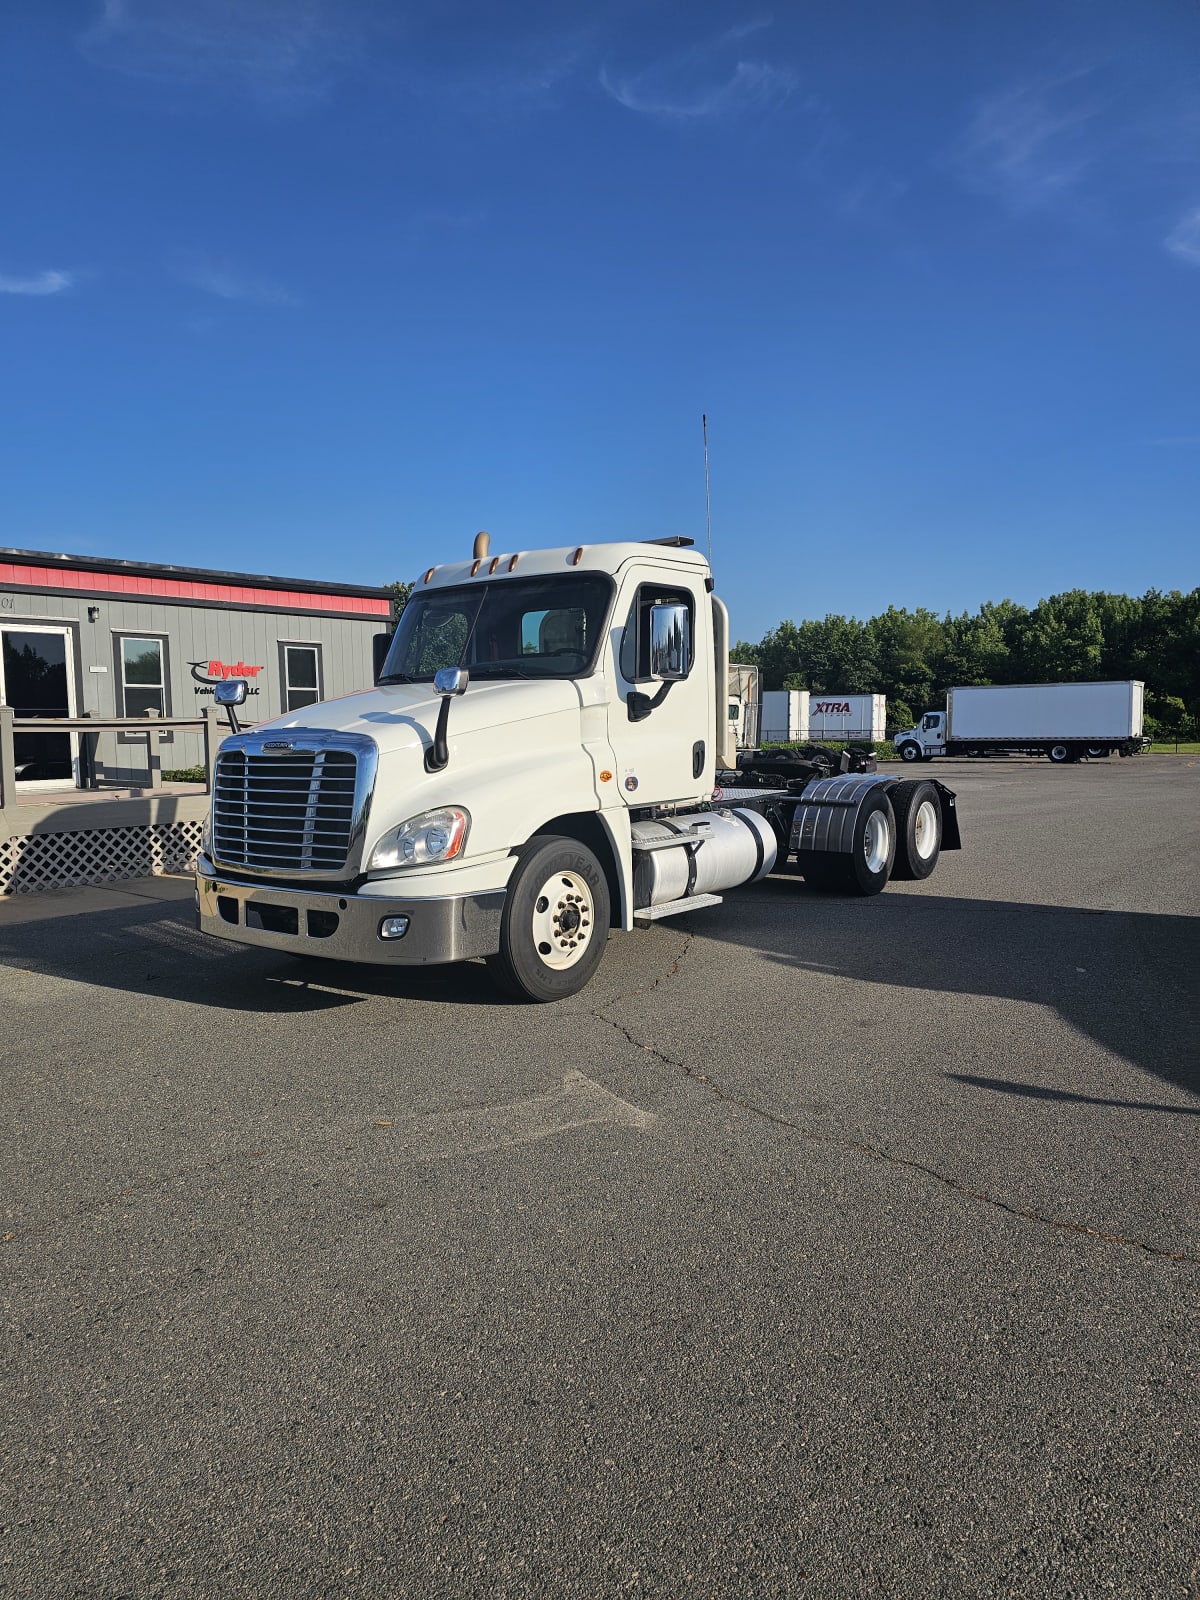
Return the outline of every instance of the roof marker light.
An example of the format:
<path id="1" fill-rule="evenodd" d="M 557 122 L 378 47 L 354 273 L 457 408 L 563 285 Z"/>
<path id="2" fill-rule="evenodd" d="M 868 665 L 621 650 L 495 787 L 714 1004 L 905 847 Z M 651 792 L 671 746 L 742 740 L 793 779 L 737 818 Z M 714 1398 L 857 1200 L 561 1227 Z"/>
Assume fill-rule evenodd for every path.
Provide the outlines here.
<path id="1" fill-rule="evenodd" d="M 436 567 L 430 567 L 425 573 L 423 581 L 426 585 L 430 582 L 436 570 Z"/>
<path id="2" fill-rule="evenodd" d="M 583 552 L 583 547 L 577 547 L 573 553 L 569 558 L 569 563 L 573 566 L 577 566 L 582 558 Z"/>
<path id="3" fill-rule="evenodd" d="M 514 570 L 518 562 L 519 556 L 518 554 L 514 554 L 509 561 L 507 570 L 511 572 Z"/>
<path id="4" fill-rule="evenodd" d="M 472 564 L 470 571 L 470 576 L 473 577 L 478 573 L 481 563 L 481 559 L 475 559 Z"/>
<path id="5" fill-rule="evenodd" d="M 494 574 L 499 564 L 500 558 L 497 556 L 492 558 L 488 569 L 489 575 Z"/>

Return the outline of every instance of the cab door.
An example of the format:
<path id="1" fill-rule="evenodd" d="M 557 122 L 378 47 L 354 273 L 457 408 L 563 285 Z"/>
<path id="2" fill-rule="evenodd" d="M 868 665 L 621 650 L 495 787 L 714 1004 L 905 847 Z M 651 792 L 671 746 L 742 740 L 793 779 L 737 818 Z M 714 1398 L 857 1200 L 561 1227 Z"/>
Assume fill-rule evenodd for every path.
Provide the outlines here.
<path id="1" fill-rule="evenodd" d="M 707 595 L 699 594 L 677 569 L 658 569 L 640 564 L 622 583 L 614 616 L 611 670 L 616 689 L 609 708 L 609 738 L 617 764 L 616 777 L 624 803 L 632 809 L 693 799 L 711 794 L 714 766 L 715 693 L 710 613 Z M 677 636 L 660 661 L 671 659 L 671 671 L 682 669 L 686 675 L 666 682 L 654 678 L 652 658 L 656 609 L 661 623 L 670 608 L 686 607 L 688 640 L 684 651 L 682 638 Z"/>

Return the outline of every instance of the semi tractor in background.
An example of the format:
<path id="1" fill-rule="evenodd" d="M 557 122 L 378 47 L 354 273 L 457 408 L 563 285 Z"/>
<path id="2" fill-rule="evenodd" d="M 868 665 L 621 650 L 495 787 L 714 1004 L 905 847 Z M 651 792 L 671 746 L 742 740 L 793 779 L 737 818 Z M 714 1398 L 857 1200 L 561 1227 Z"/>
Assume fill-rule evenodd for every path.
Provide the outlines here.
<path id="1" fill-rule="evenodd" d="M 944 711 L 926 711 L 918 726 L 895 734 L 896 754 L 909 763 L 945 756 L 999 753 L 1044 754 L 1054 763 L 1137 753 L 1150 745 L 1143 731 L 1144 683 L 1131 680 L 1114 682 L 979 686 L 949 688 Z"/>
<path id="2" fill-rule="evenodd" d="M 759 714 L 759 692 L 760 674 L 757 666 L 730 662 L 728 670 L 728 704 L 729 734 L 737 750 L 753 749 L 758 744 Z"/>
<path id="3" fill-rule="evenodd" d="M 882 694 L 817 693 L 804 690 L 767 690 L 761 696 L 760 738 L 763 743 L 802 743 L 855 742 L 876 743 L 885 739 L 886 697 Z"/>
<path id="4" fill-rule="evenodd" d="M 687 538 L 491 553 L 487 534 L 480 534 L 471 559 L 428 568 L 416 584 L 393 637 L 380 636 L 375 687 L 231 733 L 216 753 L 210 819 L 197 866 L 196 897 L 200 930 L 219 939 L 303 956 L 404 967 L 484 958 L 502 989 L 521 999 L 552 1002 L 583 989 L 598 967 L 609 935 L 721 902 L 721 893 L 783 869 L 824 890 L 874 896 L 894 877 L 925 879 L 960 838 L 953 793 L 938 781 L 843 770 L 787 752 L 777 780 L 744 782 L 730 729 L 729 624 L 707 562 Z M 234 722 L 247 685 L 231 678 L 213 691 Z"/>

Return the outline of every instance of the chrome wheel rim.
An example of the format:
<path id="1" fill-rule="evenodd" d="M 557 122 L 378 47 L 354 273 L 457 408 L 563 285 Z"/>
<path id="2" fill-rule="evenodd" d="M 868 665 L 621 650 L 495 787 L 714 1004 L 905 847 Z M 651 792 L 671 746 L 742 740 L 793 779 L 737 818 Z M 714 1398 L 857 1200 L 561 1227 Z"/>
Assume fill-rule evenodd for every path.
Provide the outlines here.
<path id="1" fill-rule="evenodd" d="M 938 843 L 938 820 L 936 808 L 931 800 L 925 800 L 918 807 L 914 821 L 914 846 L 917 856 L 923 861 L 928 861 L 932 856 Z"/>
<path id="2" fill-rule="evenodd" d="M 583 957 L 591 937 L 595 918 L 592 892 L 586 880 L 574 871 L 557 871 L 547 879 L 535 897 L 531 928 L 534 946 L 542 963 L 555 970 L 569 969 Z"/>
<path id="3" fill-rule="evenodd" d="M 885 867 L 890 853 L 891 831 L 886 811 L 878 810 L 871 813 L 866 822 L 863 845 L 866 864 L 870 873 L 877 873 Z"/>

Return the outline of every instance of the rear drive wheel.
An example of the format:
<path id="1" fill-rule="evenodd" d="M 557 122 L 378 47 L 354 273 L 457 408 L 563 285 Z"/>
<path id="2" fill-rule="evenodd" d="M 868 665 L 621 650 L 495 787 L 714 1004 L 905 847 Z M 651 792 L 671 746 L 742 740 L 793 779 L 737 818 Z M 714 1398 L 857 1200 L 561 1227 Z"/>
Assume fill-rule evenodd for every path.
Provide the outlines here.
<path id="1" fill-rule="evenodd" d="M 911 742 L 906 742 L 900 745 L 898 752 L 902 760 L 907 763 L 914 763 L 922 759 L 922 752 L 920 746 Z"/>
<path id="2" fill-rule="evenodd" d="M 846 852 L 821 852 L 804 850 L 797 853 L 797 869 L 813 887 L 823 891 L 870 896 L 882 891 L 891 875 L 896 852 L 896 825 L 887 791 L 873 788 L 861 806 L 852 827 L 850 851 Z"/>
<path id="3" fill-rule="evenodd" d="M 927 781 L 901 782 L 890 789 L 889 794 L 894 816 L 897 842 L 892 877 L 898 879 L 923 880 L 932 874 L 938 862 L 942 839 L 942 818 L 940 797 L 934 784 Z"/>
<path id="4" fill-rule="evenodd" d="M 1059 743 L 1049 746 L 1047 753 L 1052 763 L 1059 764 L 1065 764 L 1070 758 L 1070 747 L 1064 743 Z"/>
<path id="5" fill-rule="evenodd" d="M 516 998 L 544 1003 L 568 997 L 586 987 L 602 958 L 610 923 L 610 897 L 604 871 L 591 849 L 567 837 L 547 836 L 535 842 L 521 858 L 510 881 L 502 915 L 499 952 L 487 961 L 497 985 Z"/>
<path id="6" fill-rule="evenodd" d="M 1111 752 L 1109 746 L 1088 746 L 1086 752 L 1089 759 L 1095 759 L 1106 758 L 1110 756 Z"/>

